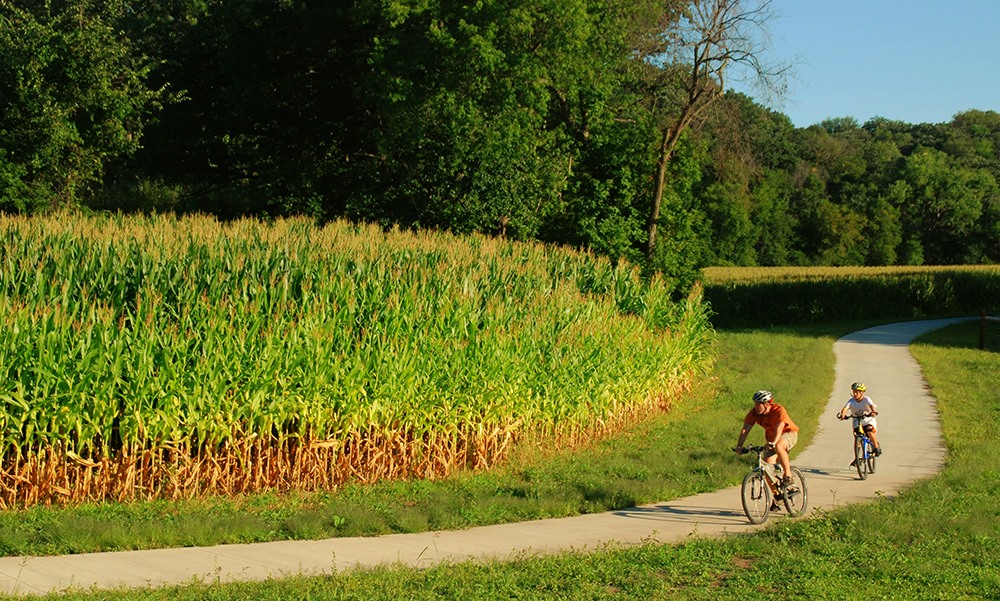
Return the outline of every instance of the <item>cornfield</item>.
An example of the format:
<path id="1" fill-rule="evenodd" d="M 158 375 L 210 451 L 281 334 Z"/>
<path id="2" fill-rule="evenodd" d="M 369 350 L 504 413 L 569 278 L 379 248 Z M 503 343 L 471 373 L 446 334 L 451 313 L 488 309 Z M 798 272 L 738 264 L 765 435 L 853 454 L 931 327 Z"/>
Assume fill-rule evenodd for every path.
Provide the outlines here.
<path id="1" fill-rule="evenodd" d="M 669 406 L 711 362 L 711 326 L 699 295 L 674 303 L 660 281 L 642 282 L 634 271 L 584 253 L 477 237 L 458 238 L 441 233 L 412 233 L 341 222 L 320 227 L 301 219 L 220 223 L 209 217 L 56 216 L 0 218 L 0 507 L 234 494 L 259 491 L 333 489 L 349 481 L 440 477 L 459 469 L 482 469 L 502 462 L 516 443 L 530 439 L 565 445 L 601 435 Z"/>
<path id="2" fill-rule="evenodd" d="M 714 314 L 712 321 L 716 327 L 750 327 L 809 322 L 884 319 L 915 319 L 935 316 L 978 315 L 981 311 L 992 312 L 1000 309 L 1000 265 L 967 265 L 963 266 L 833 267 L 709 268 L 704 270 L 704 296 Z"/>

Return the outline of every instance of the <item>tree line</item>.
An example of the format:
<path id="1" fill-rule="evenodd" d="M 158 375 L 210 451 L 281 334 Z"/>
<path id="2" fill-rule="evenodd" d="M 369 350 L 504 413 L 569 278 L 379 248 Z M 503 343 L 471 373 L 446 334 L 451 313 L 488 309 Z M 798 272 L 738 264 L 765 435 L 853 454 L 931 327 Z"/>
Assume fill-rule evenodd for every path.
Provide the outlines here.
<path id="1" fill-rule="evenodd" d="M 321 221 L 341 218 L 407 228 L 434 228 L 572 245 L 643 265 L 685 291 L 704 265 L 870 265 L 996 262 L 1000 255 L 1000 156 L 1000 114 L 972 109 L 941 125 L 838 118 L 796 129 L 785 116 L 726 88 L 736 66 L 765 85 L 780 86 L 785 67 L 765 62 L 769 0 L 410 0 L 328 2 L 317 0 L 0 0 L 0 211 L 29 213 L 67 206 L 134 211 L 202 211 L 224 217 L 306 214 Z"/>

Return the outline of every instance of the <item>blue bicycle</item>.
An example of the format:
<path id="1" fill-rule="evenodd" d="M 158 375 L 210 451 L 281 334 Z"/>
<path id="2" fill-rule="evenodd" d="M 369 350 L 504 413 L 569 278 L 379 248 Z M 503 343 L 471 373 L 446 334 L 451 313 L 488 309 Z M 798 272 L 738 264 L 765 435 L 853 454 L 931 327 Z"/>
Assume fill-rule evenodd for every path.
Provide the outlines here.
<path id="1" fill-rule="evenodd" d="M 854 435 L 854 460 L 851 465 L 856 468 L 860 479 L 865 481 L 870 473 L 874 475 L 876 466 L 876 454 L 874 446 L 871 439 L 865 431 L 862 424 L 862 419 L 875 414 L 866 412 L 860 416 L 848 416 L 852 420 L 852 428 Z"/>

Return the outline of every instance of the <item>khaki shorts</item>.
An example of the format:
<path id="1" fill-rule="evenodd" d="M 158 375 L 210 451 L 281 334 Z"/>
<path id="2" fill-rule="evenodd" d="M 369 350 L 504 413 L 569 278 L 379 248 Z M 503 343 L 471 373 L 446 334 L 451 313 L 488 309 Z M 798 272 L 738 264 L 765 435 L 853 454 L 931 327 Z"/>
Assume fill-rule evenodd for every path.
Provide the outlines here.
<path id="1" fill-rule="evenodd" d="M 787 446 L 787 449 L 790 450 L 794 447 L 797 442 L 798 432 L 784 432 L 780 438 L 785 441 Z M 764 458 L 766 458 L 775 455 L 777 451 L 770 449 L 764 453 Z"/>

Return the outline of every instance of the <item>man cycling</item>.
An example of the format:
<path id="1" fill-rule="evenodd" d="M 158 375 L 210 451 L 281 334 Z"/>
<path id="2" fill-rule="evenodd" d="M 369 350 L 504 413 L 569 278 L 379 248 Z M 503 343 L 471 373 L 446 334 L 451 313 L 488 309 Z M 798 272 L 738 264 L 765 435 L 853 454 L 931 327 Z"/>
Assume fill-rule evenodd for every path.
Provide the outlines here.
<path id="1" fill-rule="evenodd" d="M 881 456 L 882 451 L 876 437 L 877 427 L 875 416 L 877 412 L 877 407 L 870 397 L 865 395 L 866 387 L 862 382 L 855 382 L 851 385 L 852 395 L 838 414 L 838 419 L 842 420 L 851 417 L 860 420 L 860 424 L 871 440 L 875 450 L 875 457 Z M 852 467 L 856 466 L 857 460 L 851 462 Z"/>
<path id="2" fill-rule="evenodd" d="M 743 454 L 747 451 L 743 446 L 749 432 L 755 424 L 759 425 L 764 428 L 766 441 L 769 448 L 764 457 L 768 464 L 774 465 L 779 460 L 783 469 L 782 488 L 792 484 L 789 450 L 796 444 L 799 429 L 791 419 L 783 406 L 773 402 L 773 393 L 766 390 L 759 390 L 753 396 L 754 407 L 745 416 L 736 447 L 734 451 L 739 454 Z"/>

